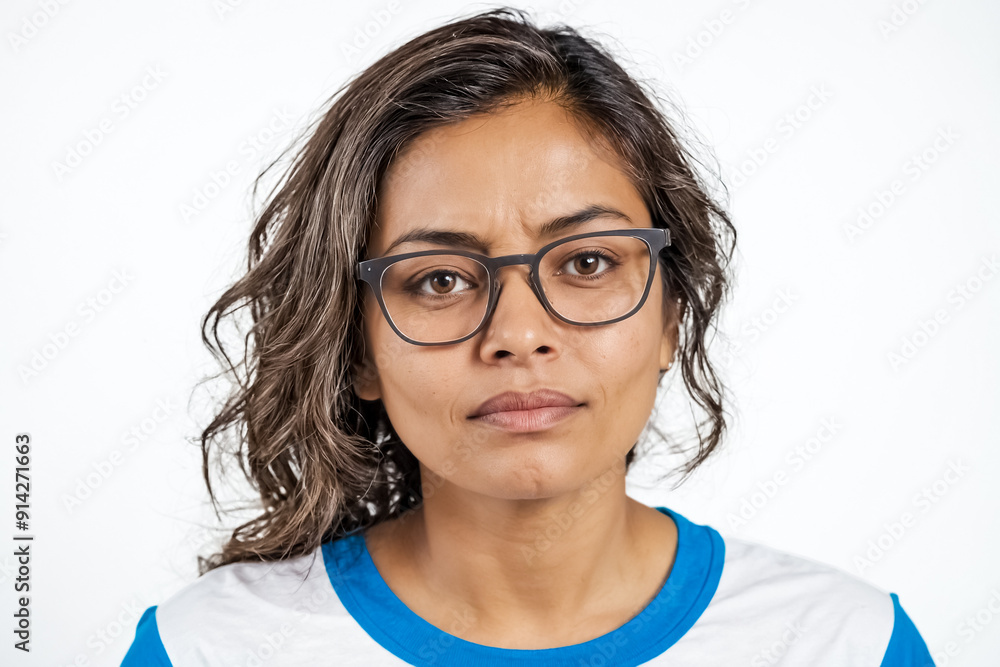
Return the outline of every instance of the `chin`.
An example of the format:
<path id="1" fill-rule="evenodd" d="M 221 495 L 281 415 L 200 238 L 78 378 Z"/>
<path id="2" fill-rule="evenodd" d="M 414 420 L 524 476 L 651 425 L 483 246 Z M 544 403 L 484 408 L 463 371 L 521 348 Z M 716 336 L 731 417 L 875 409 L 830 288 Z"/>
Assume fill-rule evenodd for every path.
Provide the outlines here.
<path id="1" fill-rule="evenodd" d="M 527 456 L 512 451 L 510 460 L 496 461 L 478 477 L 480 482 L 476 484 L 473 490 L 498 498 L 513 500 L 536 500 L 555 497 L 575 492 L 590 481 L 585 467 L 588 462 L 577 450 L 572 457 L 553 456 L 551 452 L 545 455 Z"/>

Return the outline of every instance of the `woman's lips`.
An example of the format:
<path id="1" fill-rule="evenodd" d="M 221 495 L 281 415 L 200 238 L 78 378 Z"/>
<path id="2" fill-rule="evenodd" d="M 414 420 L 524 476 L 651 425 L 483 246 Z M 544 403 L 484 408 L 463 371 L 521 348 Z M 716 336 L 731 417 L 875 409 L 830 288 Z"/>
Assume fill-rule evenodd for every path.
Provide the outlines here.
<path id="1" fill-rule="evenodd" d="M 472 419 L 512 432 L 532 432 L 547 429 L 581 410 L 583 406 L 548 406 L 526 410 L 517 410 L 493 412 L 479 416 Z"/>

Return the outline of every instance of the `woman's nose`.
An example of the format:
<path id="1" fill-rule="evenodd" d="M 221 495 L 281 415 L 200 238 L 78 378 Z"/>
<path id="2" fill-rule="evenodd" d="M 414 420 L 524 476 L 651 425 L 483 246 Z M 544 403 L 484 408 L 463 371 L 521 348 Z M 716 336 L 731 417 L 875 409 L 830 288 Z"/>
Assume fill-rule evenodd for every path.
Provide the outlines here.
<path id="1" fill-rule="evenodd" d="M 499 280 L 497 301 L 482 336 L 481 353 L 483 359 L 489 361 L 512 355 L 525 362 L 535 351 L 546 354 L 551 354 L 559 349 L 557 338 L 561 323 L 546 309 L 529 280 L 529 268 L 525 266 L 510 266 L 502 268 Z"/>

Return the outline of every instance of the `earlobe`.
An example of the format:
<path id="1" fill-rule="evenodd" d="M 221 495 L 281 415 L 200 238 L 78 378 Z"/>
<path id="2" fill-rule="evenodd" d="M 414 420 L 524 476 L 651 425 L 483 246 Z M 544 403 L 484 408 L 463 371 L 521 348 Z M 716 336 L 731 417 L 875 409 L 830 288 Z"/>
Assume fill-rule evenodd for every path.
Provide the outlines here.
<path id="1" fill-rule="evenodd" d="M 666 370 L 670 368 L 674 360 L 675 345 L 670 330 L 664 332 L 664 335 L 661 342 L 660 359 L 660 370 Z"/>
<path id="2" fill-rule="evenodd" d="M 381 395 L 378 378 L 378 371 L 374 364 L 366 357 L 361 364 L 355 364 L 352 369 L 353 375 L 352 389 L 357 397 L 363 400 L 372 401 L 380 399 Z"/>
<path id="3" fill-rule="evenodd" d="M 661 340 L 660 359 L 660 369 L 663 370 L 670 368 L 674 362 L 678 343 L 678 321 L 676 305 L 671 303 L 671 311 L 668 315 L 666 327 L 664 327 L 663 336 Z"/>
<path id="4" fill-rule="evenodd" d="M 372 356 L 372 349 L 366 333 L 362 333 L 361 347 L 354 353 L 351 368 L 352 381 L 351 389 L 359 399 L 369 401 L 379 400 L 381 396 L 378 367 Z M 372 293 L 369 288 L 366 294 L 362 312 L 362 322 L 367 309 L 371 307 L 370 300 Z M 362 331 L 367 332 L 363 326 Z"/>

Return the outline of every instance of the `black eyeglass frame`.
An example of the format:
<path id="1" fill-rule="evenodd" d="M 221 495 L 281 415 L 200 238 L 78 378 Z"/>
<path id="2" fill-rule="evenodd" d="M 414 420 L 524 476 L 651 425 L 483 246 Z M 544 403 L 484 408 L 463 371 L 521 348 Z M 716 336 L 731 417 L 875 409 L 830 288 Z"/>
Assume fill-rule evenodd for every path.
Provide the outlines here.
<path id="1" fill-rule="evenodd" d="M 535 253 L 517 254 L 493 257 L 462 250 L 432 250 L 412 252 L 360 261 L 355 268 L 355 278 L 368 284 L 372 290 L 386 320 L 395 333 L 407 342 L 415 345 L 432 346 L 456 344 L 469 339 L 478 334 L 493 315 L 499 296 L 499 269 L 507 266 L 528 264 L 530 268 L 528 281 L 535 295 L 550 314 L 560 320 L 578 326 L 598 326 L 621 321 L 635 314 L 645 304 L 655 273 L 655 265 L 662 250 L 671 244 L 670 229 L 663 227 L 644 227 L 593 232 L 564 237 L 542 247 Z M 637 305 L 627 313 L 614 319 L 598 322 L 577 322 L 560 315 L 546 298 L 538 277 L 541 259 L 551 249 L 567 242 L 598 236 L 631 236 L 643 240 L 649 252 L 650 263 L 646 284 Z M 455 340 L 440 342 L 422 342 L 409 338 L 398 329 L 388 311 L 383 299 L 381 284 L 385 271 L 393 264 L 404 259 L 432 255 L 455 255 L 470 258 L 484 266 L 488 274 L 489 291 L 487 308 L 481 321 L 471 333 Z"/>

